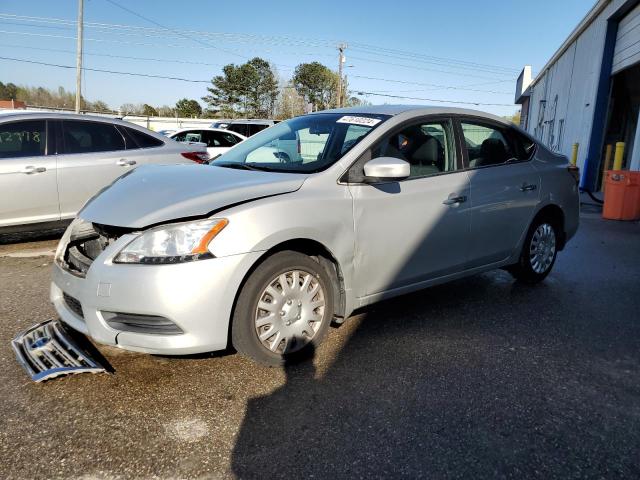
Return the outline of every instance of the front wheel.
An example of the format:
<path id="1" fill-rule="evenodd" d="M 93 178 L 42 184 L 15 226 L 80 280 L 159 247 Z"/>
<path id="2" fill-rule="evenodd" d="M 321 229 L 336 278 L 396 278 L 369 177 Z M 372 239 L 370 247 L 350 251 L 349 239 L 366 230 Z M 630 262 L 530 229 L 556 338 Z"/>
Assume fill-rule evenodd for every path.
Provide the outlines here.
<path id="1" fill-rule="evenodd" d="M 539 218 L 533 222 L 527 234 L 518 263 L 508 268 L 508 270 L 515 278 L 525 283 L 534 284 L 543 280 L 550 272 L 555 262 L 557 254 L 558 236 L 557 224 L 549 219 Z"/>
<path id="2" fill-rule="evenodd" d="M 284 251 L 274 254 L 257 267 L 244 284 L 237 301 L 232 321 L 232 342 L 235 349 L 259 363 L 271 366 L 283 365 L 287 361 L 311 355 L 326 333 L 333 316 L 333 290 L 330 276 L 322 265 L 309 256 L 294 251 Z"/>

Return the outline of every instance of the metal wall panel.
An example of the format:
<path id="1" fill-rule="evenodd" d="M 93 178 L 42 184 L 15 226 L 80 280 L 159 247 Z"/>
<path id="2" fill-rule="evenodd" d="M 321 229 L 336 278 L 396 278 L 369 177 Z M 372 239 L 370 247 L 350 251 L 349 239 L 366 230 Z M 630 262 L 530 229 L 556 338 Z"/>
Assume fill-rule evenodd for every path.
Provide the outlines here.
<path id="1" fill-rule="evenodd" d="M 547 70 L 539 73 L 532 88 L 529 111 L 527 130 L 555 151 L 570 156 L 573 143 L 579 143 L 578 166 L 583 170 L 591 139 L 595 104 L 599 86 L 601 68 L 609 18 L 622 7 L 627 0 L 613 0 L 606 7 Z M 634 29 L 640 33 L 640 27 Z"/>
<path id="2" fill-rule="evenodd" d="M 623 18 L 619 22 L 612 68 L 612 75 L 624 69 L 640 62 L 640 4 L 639 4 Z"/>

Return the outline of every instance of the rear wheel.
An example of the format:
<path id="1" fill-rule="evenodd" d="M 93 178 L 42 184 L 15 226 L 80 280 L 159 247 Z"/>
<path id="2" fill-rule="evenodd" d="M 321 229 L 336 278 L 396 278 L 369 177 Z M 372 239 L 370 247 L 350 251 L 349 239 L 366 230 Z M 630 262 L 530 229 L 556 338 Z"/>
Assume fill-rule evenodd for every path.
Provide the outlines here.
<path id="1" fill-rule="evenodd" d="M 508 270 L 515 278 L 526 283 L 533 284 L 540 282 L 549 274 L 555 262 L 557 254 L 558 236 L 558 224 L 551 219 L 542 217 L 535 220 L 532 224 L 527 234 L 518 263 L 508 268 Z"/>
<path id="2" fill-rule="evenodd" d="M 309 256 L 294 251 L 285 251 L 274 254 L 257 267 L 247 280 L 241 291 L 234 311 L 232 327 L 232 342 L 235 349 L 259 363 L 271 366 L 282 365 L 287 361 L 309 356 L 323 339 L 333 316 L 333 288 L 329 274 L 322 265 Z"/>

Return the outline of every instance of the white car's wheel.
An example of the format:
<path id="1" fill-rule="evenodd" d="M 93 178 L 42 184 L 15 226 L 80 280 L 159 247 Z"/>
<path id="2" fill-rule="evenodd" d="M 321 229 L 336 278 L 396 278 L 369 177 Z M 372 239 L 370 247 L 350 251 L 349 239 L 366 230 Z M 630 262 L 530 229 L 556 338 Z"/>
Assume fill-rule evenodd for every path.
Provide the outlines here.
<path id="1" fill-rule="evenodd" d="M 260 363 L 272 366 L 283 365 L 287 360 L 311 354 L 323 338 L 333 317 L 333 288 L 330 277 L 322 265 L 309 256 L 294 251 L 284 251 L 274 254 L 257 267 L 243 286 L 237 301 L 232 322 L 232 344 L 238 351 Z"/>
<path id="2" fill-rule="evenodd" d="M 524 242 L 520 257 L 519 262 L 508 269 L 511 274 L 517 279 L 526 283 L 533 284 L 540 282 L 549 274 L 556 260 L 558 243 L 558 222 L 552 218 L 540 217 L 535 219 L 530 227 Z"/>

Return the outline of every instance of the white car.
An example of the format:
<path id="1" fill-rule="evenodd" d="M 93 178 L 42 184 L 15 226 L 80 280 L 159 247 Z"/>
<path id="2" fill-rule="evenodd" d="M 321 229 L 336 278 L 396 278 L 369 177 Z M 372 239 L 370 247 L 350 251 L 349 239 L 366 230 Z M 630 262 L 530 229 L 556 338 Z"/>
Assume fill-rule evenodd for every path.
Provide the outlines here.
<path id="1" fill-rule="evenodd" d="M 205 144 L 208 153 L 212 159 L 217 157 L 229 150 L 232 147 L 246 139 L 246 137 L 238 133 L 218 128 L 190 128 L 180 130 L 168 135 L 171 139 L 188 144 Z"/>
<path id="2" fill-rule="evenodd" d="M 132 123 L 105 117 L 59 113 L 14 110 L 0 112 L 0 233 L 5 233 L 50 228 L 62 221 L 72 219 L 88 199 L 122 175 L 139 165 L 152 164 L 205 163 L 210 159 L 203 146 L 184 145 Z"/>

